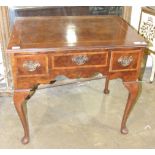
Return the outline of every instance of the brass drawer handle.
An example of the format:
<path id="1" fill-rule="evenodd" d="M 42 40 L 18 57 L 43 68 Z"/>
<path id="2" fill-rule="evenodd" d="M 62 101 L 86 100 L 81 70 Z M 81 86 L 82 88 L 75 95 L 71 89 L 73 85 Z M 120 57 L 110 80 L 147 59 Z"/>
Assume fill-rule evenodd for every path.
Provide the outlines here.
<path id="1" fill-rule="evenodd" d="M 118 59 L 118 63 L 124 67 L 126 67 L 130 65 L 133 60 L 133 57 L 131 56 L 122 56 Z"/>
<path id="2" fill-rule="evenodd" d="M 37 61 L 27 60 L 29 61 L 25 61 L 23 64 L 23 67 L 28 71 L 32 72 L 36 70 L 37 68 L 41 66 L 39 62 Z"/>
<path id="3" fill-rule="evenodd" d="M 82 65 L 86 63 L 89 59 L 86 55 L 80 55 L 72 57 L 72 61 L 78 65 Z"/>

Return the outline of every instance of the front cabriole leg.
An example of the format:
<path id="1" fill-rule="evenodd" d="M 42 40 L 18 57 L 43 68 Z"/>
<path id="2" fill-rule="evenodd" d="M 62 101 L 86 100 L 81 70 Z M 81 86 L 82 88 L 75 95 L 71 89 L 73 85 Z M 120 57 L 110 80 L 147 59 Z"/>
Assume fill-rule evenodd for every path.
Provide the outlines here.
<path id="1" fill-rule="evenodd" d="M 29 143 L 29 129 L 27 120 L 26 115 L 24 111 L 24 107 L 25 101 L 24 103 L 25 99 L 29 96 L 29 91 L 23 91 L 19 92 L 15 91 L 14 94 L 13 98 L 14 100 L 14 104 L 17 112 L 21 121 L 22 125 L 24 129 L 24 136 L 21 141 L 24 145 L 25 144 Z"/>
<path id="2" fill-rule="evenodd" d="M 128 128 L 127 130 L 126 124 L 129 114 L 131 110 L 134 105 L 136 99 L 138 95 L 139 85 L 139 83 L 135 81 L 136 82 L 123 82 L 123 83 L 128 90 L 129 92 L 129 94 L 126 106 L 125 108 L 123 117 L 121 125 L 121 133 L 123 134 L 127 134 L 128 132 Z"/>

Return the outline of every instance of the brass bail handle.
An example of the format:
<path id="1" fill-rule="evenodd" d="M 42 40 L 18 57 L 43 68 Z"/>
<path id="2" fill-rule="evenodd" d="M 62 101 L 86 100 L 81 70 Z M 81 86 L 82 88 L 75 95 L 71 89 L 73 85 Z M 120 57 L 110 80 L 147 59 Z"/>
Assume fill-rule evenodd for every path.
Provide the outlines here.
<path id="1" fill-rule="evenodd" d="M 118 63 L 122 66 L 125 67 L 129 66 L 132 62 L 133 61 L 133 57 L 131 56 L 122 56 L 118 59 Z"/>
<path id="2" fill-rule="evenodd" d="M 36 70 L 37 68 L 41 66 L 39 62 L 37 61 L 27 60 L 29 61 L 25 61 L 23 64 L 23 67 L 28 71 L 32 72 Z"/>

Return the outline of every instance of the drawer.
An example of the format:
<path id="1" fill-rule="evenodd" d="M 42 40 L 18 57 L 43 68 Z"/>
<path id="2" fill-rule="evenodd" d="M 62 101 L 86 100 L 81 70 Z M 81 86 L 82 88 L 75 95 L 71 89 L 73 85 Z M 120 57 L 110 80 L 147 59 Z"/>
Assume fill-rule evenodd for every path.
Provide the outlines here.
<path id="1" fill-rule="evenodd" d="M 110 67 L 110 71 L 112 72 L 125 71 L 134 71 L 138 69 L 140 63 L 141 55 L 141 50 L 130 50 L 128 51 L 111 51 Z"/>
<path id="2" fill-rule="evenodd" d="M 48 56 L 45 54 L 39 54 L 35 55 L 19 55 L 15 56 L 16 72 L 17 76 L 20 77 L 24 77 L 41 76 L 46 76 L 48 73 Z"/>
<path id="3" fill-rule="evenodd" d="M 108 58 L 108 52 L 104 51 L 105 52 L 96 52 L 82 53 L 84 52 L 78 53 L 69 53 L 61 55 L 55 55 L 53 58 L 53 69 L 62 69 L 77 68 L 94 67 L 94 66 L 97 67 L 102 67 L 100 66 L 104 67 L 107 66 Z"/>

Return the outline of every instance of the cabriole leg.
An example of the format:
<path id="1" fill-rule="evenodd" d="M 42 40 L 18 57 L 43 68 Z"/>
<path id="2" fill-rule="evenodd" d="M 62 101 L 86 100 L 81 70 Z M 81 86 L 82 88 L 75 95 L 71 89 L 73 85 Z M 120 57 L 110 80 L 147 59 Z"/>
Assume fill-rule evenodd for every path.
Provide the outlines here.
<path id="1" fill-rule="evenodd" d="M 104 94 L 109 94 L 109 88 L 108 90 L 109 82 L 109 77 L 106 77 L 105 86 L 104 90 Z"/>
<path id="2" fill-rule="evenodd" d="M 127 134 L 128 132 L 128 128 L 127 130 L 126 124 L 129 114 L 132 108 L 133 107 L 138 94 L 139 87 L 139 83 L 137 82 L 125 82 L 123 83 L 128 90 L 129 92 L 129 94 L 126 106 L 124 112 L 124 113 L 121 125 L 121 133 L 123 134 Z"/>
<path id="3" fill-rule="evenodd" d="M 24 136 L 21 141 L 23 144 L 27 144 L 29 141 L 29 131 L 28 124 L 24 110 L 23 105 L 24 107 L 24 102 L 26 98 L 29 94 L 29 91 L 25 91 L 27 92 L 14 92 L 14 98 L 13 96 L 14 100 L 14 104 L 17 112 L 21 121 L 22 125 L 24 129 Z"/>

